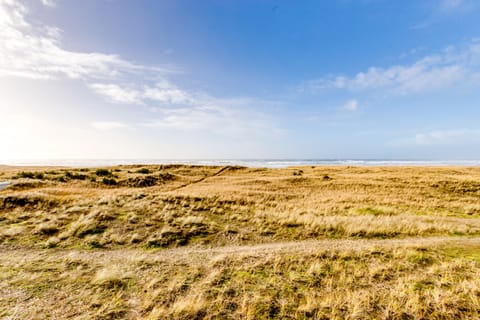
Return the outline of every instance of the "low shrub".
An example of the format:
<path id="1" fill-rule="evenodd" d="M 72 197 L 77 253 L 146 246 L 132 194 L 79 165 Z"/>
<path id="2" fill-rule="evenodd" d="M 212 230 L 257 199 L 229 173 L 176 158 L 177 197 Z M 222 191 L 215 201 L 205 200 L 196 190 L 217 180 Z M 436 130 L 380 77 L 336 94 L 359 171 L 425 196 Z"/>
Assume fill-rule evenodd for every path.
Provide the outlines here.
<path id="1" fill-rule="evenodd" d="M 23 171 L 17 174 L 18 179 L 19 178 L 27 178 L 31 179 L 35 178 L 35 173 L 31 172 L 23 172 Z"/>
<path id="2" fill-rule="evenodd" d="M 105 178 L 107 177 L 103 178 L 102 183 L 106 185 L 113 186 L 117 185 L 118 183 L 115 179 L 111 178 Z"/>
<path id="3" fill-rule="evenodd" d="M 68 171 L 65 174 L 66 177 L 70 179 L 79 180 L 84 180 L 88 177 L 84 174 L 72 173 Z"/>
<path id="4" fill-rule="evenodd" d="M 40 180 L 44 179 L 44 174 L 42 173 L 36 173 L 35 176 L 35 178 Z"/>
<path id="5" fill-rule="evenodd" d="M 159 180 L 158 178 L 154 176 L 149 175 L 147 176 L 139 176 L 122 181 L 122 185 L 124 185 L 130 187 L 148 187 L 153 186 L 157 184 Z"/>
<path id="6" fill-rule="evenodd" d="M 112 174 L 109 170 L 105 169 L 97 169 L 96 171 L 96 175 L 99 176 L 111 176 Z"/>

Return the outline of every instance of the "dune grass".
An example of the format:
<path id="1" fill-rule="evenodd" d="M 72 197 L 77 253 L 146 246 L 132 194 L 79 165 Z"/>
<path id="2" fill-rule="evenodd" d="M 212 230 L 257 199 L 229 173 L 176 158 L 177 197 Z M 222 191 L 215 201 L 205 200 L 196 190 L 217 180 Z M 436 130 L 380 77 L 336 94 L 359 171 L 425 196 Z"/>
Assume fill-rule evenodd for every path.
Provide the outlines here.
<path id="1" fill-rule="evenodd" d="M 11 185 L 0 193 L 0 318 L 157 319 L 419 319 L 477 319 L 480 312 L 480 168 L 384 167 L 305 167 L 278 169 L 168 165 L 156 166 L 122 166 L 107 168 L 31 168 L 0 167 L 2 180 L 12 181 Z"/>

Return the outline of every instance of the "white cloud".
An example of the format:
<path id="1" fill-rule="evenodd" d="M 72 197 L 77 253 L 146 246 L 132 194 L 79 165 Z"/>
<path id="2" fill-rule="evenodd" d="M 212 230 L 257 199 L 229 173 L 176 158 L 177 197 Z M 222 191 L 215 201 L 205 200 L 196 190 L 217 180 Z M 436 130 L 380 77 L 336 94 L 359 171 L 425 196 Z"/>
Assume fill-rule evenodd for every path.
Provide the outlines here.
<path id="1" fill-rule="evenodd" d="M 153 128 L 165 128 L 183 130 L 201 130 L 223 135 L 236 136 L 246 136 L 259 137 L 263 135 L 277 136 L 283 134 L 283 131 L 277 128 L 274 124 L 274 119 L 270 116 L 255 110 L 255 106 L 262 108 L 265 107 L 265 102 L 252 99 L 241 98 L 237 99 L 220 99 L 205 96 L 197 99 L 202 101 L 195 106 L 175 108 L 160 108 L 156 110 L 157 116 L 152 117 L 153 119 L 142 124 L 143 126 Z"/>
<path id="2" fill-rule="evenodd" d="M 126 124 L 120 122 L 108 121 L 100 121 L 96 122 L 92 122 L 90 125 L 94 128 L 100 130 L 105 130 L 122 129 L 130 127 Z"/>
<path id="3" fill-rule="evenodd" d="M 450 47 L 446 49 L 440 54 L 427 56 L 409 65 L 396 65 L 384 68 L 378 67 L 371 67 L 366 71 L 360 72 L 353 76 L 336 76 L 308 81 L 301 86 L 302 91 L 306 89 L 312 91 L 331 89 L 343 89 L 354 91 L 382 90 L 394 94 L 406 94 L 419 93 L 437 90 L 453 86 L 459 83 L 463 85 L 476 83 L 480 75 L 480 43 L 473 41 L 467 47 L 460 50 Z"/>
<path id="4" fill-rule="evenodd" d="M 462 0 L 442 0 L 441 3 L 442 7 L 450 9 L 455 8 L 456 8 L 462 5 L 464 1 Z"/>
<path id="5" fill-rule="evenodd" d="M 110 79 L 140 72 L 148 72 L 156 73 L 168 70 L 137 65 L 122 59 L 116 55 L 93 52 L 88 53 L 65 50 L 60 46 L 59 37 L 61 30 L 54 27 L 37 24 L 33 25 L 26 20 L 29 12 L 27 7 L 17 0 L 0 0 L 0 76 L 13 76 L 36 79 L 49 79 L 63 77 L 88 80 L 95 79 Z M 55 2 L 43 0 L 44 4 L 51 5 Z"/>
<path id="6" fill-rule="evenodd" d="M 478 140 L 480 137 L 480 130 L 462 129 L 456 129 L 454 130 L 442 130 L 432 131 L 425 133 L 419 133 L 415 135 L 415 144 L 420 145 L 436 145 L 455 144 L 459 144 L 463 142 L 474 140 Z"/>
<path id="7" fill-rule="evenodd" d="M 194 97 L 186 91 L 178 88 L 172 84 L 168 83 L 168 86 L 166 85 L 167 81 L 165 80 L 158 84 L 153 86 L 144 85 L 139 87 L 140 86 L 134 84 L 126 85 L 121 85 L 110 83 L 94 83 L 89 85 L 89 87 L 99 94 L 105 96 L 109 101 L 120 103 L 142 105 L 146 105 L 153 102 L 159 105 L 171 106 L 174 105 L 191 105 L 195 104 Z"/>
<path id="8" fill-rule="evenodd" d="M 137 91 L 124 88 L 116 84 L 108 84 L 94 83 L 89 85 L 90 88 L 97 93 L 106 97 L 111 101 L 114 102 L 130 104 L 142 104 L 142 100 L 141 93 Z"/>
<path id="9" fill-rule="evenodd" d="M 137 89 L 133 89 L 127 86 L 123 87 L 113 84 L 94 84 L 89 87 L 113 102 L 149 106 L 150 110 L 157 115 L 152 115 L 152 119 L 139 125 L 152 128 L 165 128 L 183 130 L 203 130 L 217 133 L 238 134 L 261 134 L 265 132 L 275 135 L 280 131 L 273 126 L 273 119 L 257 109 L 272 107 L 270 102 L 249 98 L 231 98 L 225 99 L 213 97 L 207 94 L 188 92 L 178 88 L 169 83 L 161 82 L 152 87 L 146 86 Z"/>
<path id="10" fill-rule="evenodd" d="M 155 112 L 157 117 L 141 124 L 141 126 L 155 128 L 165 128 L 187 130 L 203 130 L 212 132 L 233 134 L 242 133 L 255 133 L 260 134 L 260 130 L 275 134 L 280 131 L 272 127 L 273 119 L 262 113 L 257 109 L 268 108 L 272 106 L 270 102 L 251 98 L 217 98 L 201 92 L 190 92 L 179 88 L 164 79 L 153 86 L 145 86 L 134 88 L 134 84 L 122 86 L 114 84 L 91 84 L 91 88 L 111 101 L 119 103 L 149 106 L 150 111 Z"/>
<path id="11" fill-rule="evenodd" d="M 191 102 L 191 98 L 190 98 L 188 93 L 183 90 L 176 88 L 168 88 L 150 87 L 146 87 L 142 95 L 147 99 L 148 99 L 162 103 L 177 104 L 187 104 Z"/>
<path id="12" fill-rule="evenodd" d="M 426 12 L 426 17 L 424 20 L 417 23 L 413 25 L 410 29 L 415 30 L 424 29 L 430 27 L 435 24 L 439 22 L 445 17 L 453 15 L 459 16 L 465 14 L 472 12 L 475 9 L 477 0 L 438 0 L 436 1 L 427 1 L 432 3 L 426 6 L 429 11 Z M 419 1 L 423 4 L 423 2 Z"/>
<path id="13" fill-rule="evenodd" d="M 358 101 L 355 99 L 353 99 L 348 101 L 343 105 L 343 109 L 347 111 L 354 112 L 358 110 Z"/>
<path id="14" fill-rule="evenodd" d="M 474 6 L 474 1 L 470 0 L 442 0 L 440 3 L 440 10 L 450 12 L 448 11 L 461 10 L 469 10 L 473 8 Z"/>
<path id="15" fill-rule="evenodd" d="M 480 139 L 480 129 L 457 128 L 453 129 L 446 129 L 418 132 L 406 137 L 390 140 L 387 145 L 395 147 L 410 147 L 414 146 L 423 147 L 437 147 L 442 148 L 460 146 L 469 146 L 472 148 L 478 146 Z"/>
<path id="16" fill-rule="evenodd" d="M 42 4 L 46 6 L 53 7 L 56 5 L 56 1 L 54 0 L 41 0 Z"/>
<path id="17" fill-rule="evenodd" d="M 0 77 L 16 77 L 41 80 L 70 78 L 79 80 L 95 93 L 101 95 L 110 102 L 142 106 L 147 110 L 153 110 L 162 115 L 158 120 L 148 122 L 157 126 L 188 129 L 193 128 L 202 129 L 229 128 L 233 131 L 238 130 L 260 130 L 270 131 L 271 125 L 263 115 L 253 109 L 267 102 L 244 98 L 222 99 L 213 97 L 206 93 L 194 91 L 178 87 L 166 77 L 176 70 L 141 65 L 122 59 L 118 55 L 95 52 L 76 52 L 62 48 L 60 36 L 63 30 L 42 24 L 33 24 L 28 20 L 29 14 L 28 8 L 18 0 L 0 0 Z M 104 130 L 123 128 L 123 124 L 115 122 L 92 122 L 91 127 Z M 55 4 L 54 0 L 41 0 L 46 6 Z"/>

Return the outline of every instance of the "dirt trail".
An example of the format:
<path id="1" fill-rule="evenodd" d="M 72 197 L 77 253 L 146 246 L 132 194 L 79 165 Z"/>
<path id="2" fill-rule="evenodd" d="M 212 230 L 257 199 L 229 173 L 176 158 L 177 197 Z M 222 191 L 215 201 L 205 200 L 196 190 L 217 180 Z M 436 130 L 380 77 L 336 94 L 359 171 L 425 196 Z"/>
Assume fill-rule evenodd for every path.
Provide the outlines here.
<path id="1" fill-rule="evenodd" d="M 193 260 L 208 261 L 218 256 L 239 255 L 254 256 L 301 252 L 302 253 L 313 253 L 324 250 L 353 251 L 372 250 L 376 248 L 415 247 L 429 247 L 447 245 L 453 246 L 458 245 L 466 246 L 471 245 L 480 246 L 480 237 L 414 237 L 414 238 L 374 240 L 364 239 L 353 240 L 349 239 L 332 239 L 269 243 L 252 245 L 217 247 L 213 248 L 197 247 L 186 247 L 149 251 L 139 248 L 134 248 L 99 250 L 65 249 L 41 249 L 0 246 L 0 256 L 22 260 L 42 256 L 51 259 L 57 259 L 69 256 L 84 260 L 94 260 L 100 262 L 109 262 L 117 264 L 128 261 L 142 260 L 146 259 L 166 263 L 180 263 Z"/>
<path id="2" fill-rule="evenodd" d="M 210 178 L 221 175 L 223 172 L 233 167 L 231 166 L 225 166 L 215 173 L 211 175 L 206 176 L 194 181 L 183 184 L 172 189 L 168 190 L 169 192 L 174 191 L 187 187 L 191 185 L 200 183 L 209 178 Z"/>

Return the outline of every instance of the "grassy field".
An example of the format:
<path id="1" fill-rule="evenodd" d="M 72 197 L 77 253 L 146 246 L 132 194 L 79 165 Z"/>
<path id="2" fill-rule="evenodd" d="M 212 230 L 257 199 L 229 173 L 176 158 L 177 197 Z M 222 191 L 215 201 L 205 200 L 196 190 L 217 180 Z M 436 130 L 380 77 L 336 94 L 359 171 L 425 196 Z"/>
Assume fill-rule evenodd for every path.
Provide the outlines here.
<path id="1" fill-rule="evenodd" d="M 122 166 L 107 168 L 40 168 L 0 167 L 0 181 L 12 181 L 11 185 L 0 192 L 0 319 L 11 319 L 360 319 L 480 319 L 480 168 L 448 167 L 296 167 L 281 169 L 168 165 L 157 166 Z"/>

